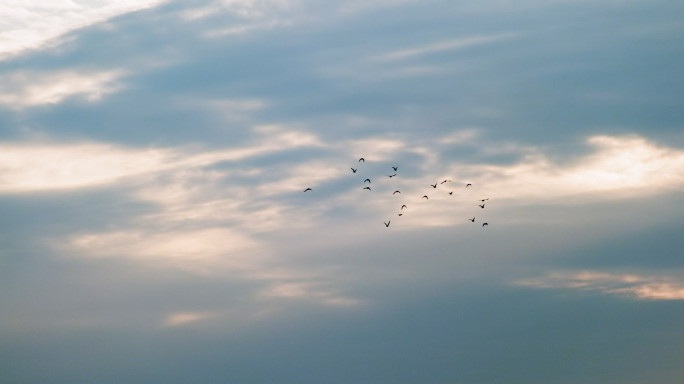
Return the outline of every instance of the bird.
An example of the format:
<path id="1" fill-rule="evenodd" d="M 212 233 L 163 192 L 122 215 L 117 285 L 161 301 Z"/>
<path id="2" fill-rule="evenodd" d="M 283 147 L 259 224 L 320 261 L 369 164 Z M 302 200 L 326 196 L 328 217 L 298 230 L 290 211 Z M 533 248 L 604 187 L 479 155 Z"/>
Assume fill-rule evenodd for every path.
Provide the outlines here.
<path id="1" fill-rule="evenodd" d="M 402 216 L 404 214 L 400 213 L 399 212 L 398 216 Z"/>
<path id="2" fill-rule="evenodd" d="M 303 192 L 311 191 L 313 189 L 309 188 L 306 188 Z"/>
<path id="3" fill-rule="evenodd" d="M 362 156 L 362 158 L 359 158 L 358 162 L 365 162 L 365 160 Z"/>
<path id="4" fill-rule="evenodd" d="M 386 227 L 389 227 L 390 223 L 389 219 L 388 222 L 384 223 Z"/>
<path id="5" fill-rule="evenodd" d="M 357 171 L 357 169 L 351 168 L 351 169 L 353 172 L 354 173 L 358 172 Z"/>
<path id="6" fill-rule="evenodd" d="M 425 196 L 421 197 L 429 200 L 428 196 L 427 195 L 423 195 Z"/>
<path id="7" fill-rule="evenodd" d="M 485 205 L 483 204 L 481 205 L 477 205 L 484 209 L 485 207 Z"/>
<path id="8" fill-rule="evenodd" d="M 439 184 L 443 184 L 447 182 L 451 182 L 451 180 L 444 180 Z"/>
<path id="9" fill-rule="evenodd" d="M 369 187 L 365 187 L 362 189 L 367 190 L 365 189 L 370 190 L 372 189 Z"/>
<path id="10" fill-rule="evenodd" d="M 472 222 L 476 221 L 475 220 L 475 217 L 471 218 L 473 219 L 466 219 Z"/>
<path id="11" fill-rule="evenodd" d="M 473 185 L 469 183 L 467 185 L 466 183 L 466 188 L 470 187 L 471 186 Z"/>
<path id="12" fill-rule="evenodd" d="M 388 175 L 389 178 L 391 178 L 397 175 L 396 174 L 396 173 L 392 175 Z"/>
<path id="13" fill-rule="evenodd" d="M 488 226 L 488 223 L 486 222 L 482 224 L 482 227 L 487 226 Z"/>
<path id="14" fill-rule="evenodd" d="M 450 190 L 449 195 L 453 195 L 453 191 L 451 191 Z"/>
<path id="15" fill-rule="evenodd" d="M 434 188 L 438 187 L 437 186 L 437 184 L 430 184 L 430 186 L 432 186 Z"/>
<path id="16" fill-rule="evenodd" d="M 364 180 L 364 184 L 366 182 L 371 183 L 371 180 L 367 178 L 367 179 Z"/>
<path id="17" fill-rule="evenodd" d="M 489 200 L 489 198 L 485 198 L 487 199 L 482 199 L 479 201 L 483 202 Z"/>
<path id="18" fill-rule="evenodd" d="M 397 193 L 402 193 L 398 190 L 397 190 L 393 192 L 393 195 Z"/>
<path id="19" fill-rule="evenodd" d="M 402 211 L 405 207 L 406 208 L 408 207 L 406 205 L 402 205 L 401 208 Z"/>
<path id="20" fill-rule="evenodd" d="M 391 168 L 395 171 L 397 171 L 398 167 L 399 166 L 392 166 Z"/>

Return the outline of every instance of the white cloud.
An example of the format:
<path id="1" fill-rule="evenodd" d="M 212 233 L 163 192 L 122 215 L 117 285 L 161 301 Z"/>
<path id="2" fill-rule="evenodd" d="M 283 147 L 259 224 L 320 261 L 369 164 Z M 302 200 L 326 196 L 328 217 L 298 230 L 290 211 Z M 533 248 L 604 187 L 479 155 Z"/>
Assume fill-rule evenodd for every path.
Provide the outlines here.
<path id="1" fill-rule="evenodd" d="M 385 53 L 370 57 L 369 60 L 376 61 L 392 61 L 401 60 L 433 53 L 457 50 L 473 46 L 485 44 L 515 37 L 517 34 L 509 33 L 495 35 L 462 37 L 450 40 L 437 42 L 424 45 Z"/>
<path id="2" fill-rule="evenodd" d="M 98 143 L 66 144 L 0 144 L 0 193 L 17 193 L 90 187 L 117 182 L 125 178 L 205 166 L 224 161 L 235 161 L 251 157 L 308 146 L 317 146 L 322 145 L 314 135 L 303 132 L 282 130 L 276 127 L 251 144 L 239 148 L 200 153 L 190 153 L 180 148 L 162 148 L 136 149 Z"/>
<path id="3" fill-rule="evenodd" d="M 569 164 L 556 164 L 540 150 L 534 150 L 522 161 L 516 164 L 495 166 L 485 165 L 454 165 L 451 170 L 457 178 L 472 180 L 473 184 L 486 185 L 488 190 L 496 192 L 497 198 L 520 199 L 537 199 L 550 200 L 581 195 L 602 199 L 612 199 L 622 196 L 657 194 L 684 185 L 684 174 L 680 171 L 684 166 L 684 151 L 659 146 L 639 136 L 595 136 L 588 139 L 588 143 L 596 148 L 594 153 L 580 158 Z"/>
<path id="4" fill-rule="evenodd" d="M 539 277 L 519 280 L 514 283 L 517 285 L 540 289 L 569 289 L 591 291 L 608 294 L 622 295 L 644 300 L 684 300 L 684 284 L 681 279 L 677 279 L 671 276 L 647 276 L 632 274 L 621 274 L 593 271 L 581 271 L 577 272 L 560 272 L 550 273 Z"/>
<path id="5" fill-rule="evenodd" d="M 133 229 L 126 231 L 84 234 L 75 236 L 56 246 L 79 252 L 75 256 L 87 258 L 101 258 L 110 257 L 130 260 L 167 267 L 171 266 L 193 271 L 201 274 L 251 271 L 257 265 L 263 261 L 258 255 L 259 246 L 254 240 L 236 230 L 218 227 L 203 229 L 181 229 L 173 230 L 155 227 L 150 222 L 148 228 Z"/>
<path id="6" fill-rule="evenodd" d="M 206 320 L 214 316 L 214 313 L 204 312 L 177 312 L 179 313 L 174 313 L 167 316 L 162 325 L 169 327 L 173 327 L 182 326 Z"/>
<path id="7" fill-rule="evenodd" d="M 0 104 L 16 109 L 47 104 L 55 104 L 71 97 L 82 97 L 89 101 L 97 101 L 107 94 L 117 91 L 120 87 L 116 81 L 126 73 L 120 70 L 100 71 L 72 71 L 63 70 L 50 72 L 18 71 L 0 76 Z"/>
<path id="8" fill-rule="evenodd" d="M 53 0 L 49 1 L 37 0 L 6 0 L 0 6 L 0 59 L 16 54 L 28 49 L 39 48 L 54 39 L 70 31 L 100 22 L 121 14 L 152 7 L 164 2 L 166 0 L 119 0 L 115 1 L 93 0 Z"/>
<path id="9" fill-rule="evenodd" d="M 295 300 L 312 300 L 326 305 L 340 307 L 349 307 L 359 305 L 360 301 L 357 299 L 346 297 L 327 290 L 316 283 L 297 281 L 295 282 L 281 282 L 273 284 L 267 289 L 262 292 L 262 295 L 266 297 Z"/>

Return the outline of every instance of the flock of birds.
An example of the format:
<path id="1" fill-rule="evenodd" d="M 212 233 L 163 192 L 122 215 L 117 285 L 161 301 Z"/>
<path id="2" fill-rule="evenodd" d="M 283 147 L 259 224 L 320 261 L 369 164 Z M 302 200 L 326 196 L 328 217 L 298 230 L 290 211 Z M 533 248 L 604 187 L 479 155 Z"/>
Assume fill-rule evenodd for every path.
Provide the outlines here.
<path id="1" fill-rule="evenodd" d="M 365 186 L 361 189 L 370 191 L 372 190 L 370 186 L 371 182 L 370 178 L 366 178 L 363 182 Z M 477 205 L 482 209 L 486 208 L 485 207 L 485 202 L 489 200 L 489 198 L 484 198 L 479 200 L 480 204 Z M 397 177 L 398 166 L 392 166 L 394 173 L 390 175 L 386 175 L 390 178 Z M 408 208 L 406 204 L 403 204 L 400 209 L 398 215 L 400 218 L 403 214 L 402 211 L 407 208 Z M 439 185 L 452 182 L 452 180 L 446 179 L 439 183 Z M 358 166 L 357 168 L 350 167 L 353 174 L 356 174 L 358 170 Z M 389 228 L 391 220 L 386 221 L 388 222 L 383 222 L 385 227 Z M 391 195 L 401 194 L 401 190 L 395 190 Z M 421 199 L 429 200 L 429 195 L 422 195 Z M 360 163 L 365 163 L 365 159 L 362 157 L 357 161 Z M 438 183 L 429 185 L 434 189 L 437 189 Z M 310 187 L 308 187 L 302 192 L 307 192 L 314 190 Z M 466 220 L 473 222 L 475 222 L 476 218 L 475 216 Z M 473 186 L 470 182 L 465 185 L 466 189 Z M 486 222 L 482 223 L 482 227 L 490 225 Z M 453 196 L 453 190 L 447 193 Z M 365 185 L 367 183 L 370 185 Z"/>

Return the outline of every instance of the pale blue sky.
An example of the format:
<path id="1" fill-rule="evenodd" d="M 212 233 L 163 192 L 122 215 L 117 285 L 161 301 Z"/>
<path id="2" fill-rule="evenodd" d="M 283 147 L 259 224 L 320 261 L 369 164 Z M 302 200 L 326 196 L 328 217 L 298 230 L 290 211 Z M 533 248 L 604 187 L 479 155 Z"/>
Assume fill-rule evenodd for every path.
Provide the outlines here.
<path id="1" fill-rule="evenodd" d="M 683 379 L 684 271 L 680 231 L 684 218 L 684 124 L 683 86 L 684 6 L 674 1 L 573 1 L 532 1 L 522 5 L 507 1 L 364 1 L 348 0 L 124 1 L 113 3 L 83 0 L 43 4 L 35 0 L 0 8 L 0 103 L 0 383 L 428 383 L 680 384 Z M 361 190 L 365 177 L 372 178 L 372 191 Z"/>

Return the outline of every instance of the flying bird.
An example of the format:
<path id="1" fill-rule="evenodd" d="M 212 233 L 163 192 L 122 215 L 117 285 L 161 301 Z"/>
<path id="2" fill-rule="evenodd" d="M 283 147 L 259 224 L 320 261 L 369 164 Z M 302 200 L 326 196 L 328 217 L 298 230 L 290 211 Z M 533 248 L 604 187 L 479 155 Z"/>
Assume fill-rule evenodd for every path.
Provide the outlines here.
<path id="1" fill-rule="evenodd" d="M 353 172 L 354 173 L 358 172 L 357 171 L 357 169 L 351 168 L 351 169 Z"/>
<path id="2" fill-rule="evenodd" d="M 477 205 L 484 209 L 485 208 L 485 204 L 481 204 L 483 205 Z"/>
<path id="3" fill-rule="evenodd" d="M 366 182 L 371 183 L 371 180 L 367 178 L 367 179 L 364 180 L 364 184 Z"/>
<path id="4" fill-rule="evenodd" d="M 313 190 L 310 188 L 306 188 L 304 191 L 305 192 Z"/>
<path id="5" fill-rule="evenodd" d="M 489 198 L 485 198 L 487 199 L 482 199 L 479 201 L 483 202 L 489 200 Z"/>
<path id="6" fill-rule="evenodd" d="M 466 219 L 474 223 L 475 219 L 475 217 L 471 218 L 473 219 Z"/>
<path id="7" fill-rule="evenodd" d="M 466 188 L 470 187 L 471 186 L 473 185 L 469 183 L 467 185 L 466 183 Z"/>
<path id="8" fill-rule="evenodd" d="M 365 189 L 370 190 L 372 189 L 369 187 L 364 187 L 363 190 L 367 190 Z"/>
<path id="9" fill-rule="evenodd" d="M 487 226 L 488 226 L 488 223 L 486 222 L 482 224 L 482 227 Z"/>
<path id="10" fill-rule="evenodd" d="M 453 191 L 451 191 L 450 190 L 449 195 L 453 195 Z"/>
<path id="11" fill-rule="evenodd" d="M 390 223 L 389 219 L 388 222 L 384 223 L 386 227 L 389 227 Z"/>
<path id="12" fill-rule="evenodd" d="M 428 196 L 427 195 L 423 195 L 425 196 L 421 197 L 429 200 Z"/>
<path id="13" fill-rule="evenodd" d="M 396 170 L 397 172 L 398 166 L 392 166 L 392 168 L 395 172 Z"/>
<path id="14" fill-rule="evenodd" d="M 393 195 L 397 193 L 402 193 L 398 190 L 397 190 L 393 192 Z"/>
<path id="15" fill-rule="evenodd" d="M 451 182 L 453 180 L 444 180 L 439 184 L 443 184 L 447 182 Z"/>
<path id="16" fill-rule="evenodd" d="M 430 184 L 430 186 L 432 186 L 434 188 L 438 187 L 437 186 L 437 184 Z"/>
<path id="17" fill-rule="evenodd" d="M 406 205 L 402 205 L 401 208 L 402 211 L 405 207 L 406 208 L 408 207 Z"/>
<path id="18" fill-rule="evenodd" d="M 399 212 L 398 216 L 402 216 L 404 214 L 400 213 Z"/>
<path id="19" fill-rule="evenodd" d="M 392 175 L 389 175 L 387 176 L 391 178 L 397 175 L 396 173 Z"/>
<path id="20" fill-rule="evenodd" d="M 358 162 L 365 162 L 365 160 L 363 157 L 359 159 Z"/>

